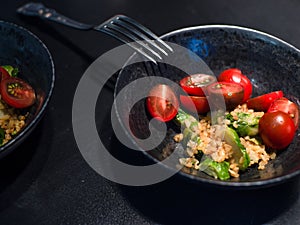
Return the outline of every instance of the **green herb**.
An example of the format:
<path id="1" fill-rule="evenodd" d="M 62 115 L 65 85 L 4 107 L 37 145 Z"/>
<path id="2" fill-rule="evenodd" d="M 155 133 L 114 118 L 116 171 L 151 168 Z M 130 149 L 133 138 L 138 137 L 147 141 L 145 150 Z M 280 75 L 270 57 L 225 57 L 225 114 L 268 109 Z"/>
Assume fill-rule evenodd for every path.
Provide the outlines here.
<path id="1" fill-rule="evenodd" d="M 235 129 L 238 134 L 243 137 L 248 136 L 255 136 L 257 135 L 259 130 L 258 127 L 260 117 L 254 115 L 254 114 L 239 112 L 237 114 L 237 119 L 235 120 L 231 114 L 227 114 L 226 117 L 229 121 L 230 119 L 230 124 L 229 126 L 234 129 Z"/>
<path id="2" fill-rule="evenodd" d="M 3 141 L 5 137 L 5 133 L 4 129 L 0 128 L 0 145 L 4 144 L 3 143 Z"/>
<path id="3" fill-rule="evenodd" d="M 217 162 L 208 157 L 207 156 L 200 164 L 200 170 L 217 179 L 218 178 L 221 180 L 226 180 L 230 178 L 229 169 L 229 162 L 224 161 L 222 162 Z"/>
<path id="4" fill-rule="evenodd" d="M 179 109 L 177 114 L 176 117 L 176 121 L 183 126 L 189 129 L 194 132 L 198 130 L 198 120 L 196 118 L 189 114 L 185 112 L 181 109 Z"/>
<path id="5" fill-rule="evenodd" d="M 245 147 L 242 144 L 238 135 L 235 130 L 229 127 L 227 127 L 224 134 L 224 138 L 225 142 L 231 146 L 232 146 L 233 156 L 234 161 L 238 164 L 241 171 L 246 169 L 249 165 L 250 161 L 250 158 L 247 152 Z"/>
<path id="6" fill-rule="evenodd" d="M 1 67 L 6 70 L 9 74 L 10 76 L 15 77 L 16 77 L 19 72 L 19 69 L 10 65 L 5 65 L 1 66 Z"/>

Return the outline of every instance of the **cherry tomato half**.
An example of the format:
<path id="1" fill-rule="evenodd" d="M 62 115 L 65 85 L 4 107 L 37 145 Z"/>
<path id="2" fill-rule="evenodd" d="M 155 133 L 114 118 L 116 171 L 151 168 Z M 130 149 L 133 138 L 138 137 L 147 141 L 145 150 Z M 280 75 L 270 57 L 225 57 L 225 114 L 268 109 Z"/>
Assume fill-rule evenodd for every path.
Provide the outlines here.
<path id="1" fill-rule="evenodd" d="M 19 78 L 10 77 L 1 81 L 0 87 L 0 93 L 3 100 L 9 105 L 16 108 L 25 108 L 31 106 L 35 101 L 35 93 L 33 89 L 28 83 L 23 80 Z"/>
<path id="2" fill-rule="evenodd" d="M 213 104 L 217 107 L 222 107 L 222 104 L 223 106 L 225 101 L 226 108 L 227 110 L 231 110 L 238 106 L 240 103 L 241 105 L 244 95 L 244 91 L 242 86 L 238 84 L 234 83 L 226 82 L 217 82 L 213 84 L 212 84 L 207 88 L 209 96 L 209 97 L 212 101 Z"/>
<path id="3" fill-rule="evenodd" d="M 183 89 L 184 91 L 190 95 L 199 96 L 205 96 L 205 88 L 209 85 L 215 82 L 216 82 L 216 77 L 212 75 L 202 74 L 193 74 L 195 75 L 190 75 L 180 80 L 180 85 Z"/>
<path id="4" fill-rule="evenodd" d="M 275 150 L 278 150 L 286 148 L 292 141 L 294 137 L 296 128 L 293 121 L 288 114 L 285 113 L 280 111 L 276 111 L 276 112 L 265 113 L 262 117 L 259 122 L 259 132 L 264 144 L 268 147 L 269 147 Z"/>
<path id="5" fill-rule="evenodd" d="M 277 99 L 276 99 L 270 106 L 267 112 L 272 112 L 281 111 L 286 113 L 291 117 L 294 122 L 296 129 L 298 128 L 299 122 L 299 110 L 297 104 L 284 97 L 281 98 Z"/>
<path id="6" fill-rule="evenodd" d="M 266 112 L 269 108 L 273 101 L 284 96 L 282 91 L 276 91 L 274 92 L 273 92 L 258 96 L 250 99 L 246 102 L 249 109 L 253 109 L 257 111 L 262 111 Z"/>
<path id="7" fill-rule="evenodd" d="M 151 89 L 147 98 L 146 101 L 147 108 L 152 117 L 153 117 L 163 122 L 169 121 L 173 119 L 176 115 L 178 110 L 179 104 L 178 100 L 175 94 L 172 89 L 168 86 L 164 84 L 160 84 L 158 85 L 157 85 Z"/>
<path id="8" fill-rule="evenodd" d="M 195 110 L 200 114 L 204 114 L 208 112 L 210 110 L 209 105 L 207 98 L 208 97 L 200 96 L 192 96 L 180 95 L 180 101 L 182 106 L 186 109 L 192 112 L 195 112 Z"/>
<path id="9" fill-rule="evenodd" d="M 231 68 L 231 69 L 224 70 L 218 77 L 218 81 L 223 82 L 231 82 L 239 84 L 244 88 L 244 97 L 242 102 L 244 103 L 245 102 L 251 97 L 252 93 L 252 86 L 251 82 L 247 76 L 243 74 L 242 74 L 241 70 L 235 68 Z"/>

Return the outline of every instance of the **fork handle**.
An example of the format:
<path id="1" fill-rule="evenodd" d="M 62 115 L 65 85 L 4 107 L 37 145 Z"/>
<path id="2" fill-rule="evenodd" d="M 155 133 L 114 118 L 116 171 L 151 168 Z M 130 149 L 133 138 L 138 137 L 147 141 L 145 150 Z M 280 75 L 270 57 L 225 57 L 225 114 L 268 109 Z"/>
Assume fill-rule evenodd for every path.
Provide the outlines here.
<path id="1" fill-rule="evenodd" d="M 57 12 L 53 9 L 48 8 L 43 5 L 44 4 L 39 3 L 35 3 L 31 2 L 33 3 L 28 3 L 21 7 L 17 9 L 17 12 L 23 15 L 30 16 L 35 16 L 39 17 L 43 19 L 51 20 L 64 25 L 83 30 L 86 30 L 91 29 L 91 25 L 85 24 L 71 19 Z"/>

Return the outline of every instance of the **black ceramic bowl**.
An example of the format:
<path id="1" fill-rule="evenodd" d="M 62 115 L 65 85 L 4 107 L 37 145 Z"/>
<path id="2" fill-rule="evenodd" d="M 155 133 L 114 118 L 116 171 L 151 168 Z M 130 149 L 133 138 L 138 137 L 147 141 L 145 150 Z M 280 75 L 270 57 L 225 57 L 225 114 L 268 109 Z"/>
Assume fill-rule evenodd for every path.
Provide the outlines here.
<path id="1" fill-rule="evenodd" d="M 34 105 L 25 110 L 29 112 L 25 127 L 12 139 L 12 140 L 0 147 L 0 158 L 6 155 L 18 146 L 32 131 L 40 120 L 47 106 L 53 90 L 55 77 L 52 58 L 47 48 L 38 37 L 37 37 L 29 31 L 17 25 L 8 22 L 0 21 L 0 65 L 11 65 L 18 68 L 20 72 L 18 76 L 32 85 L 36 93 L 37 100 Z"/>
<path id="2" fill-rule="evenodd" d="M 233 26 L 219 25 L 213 25 L 211 26 L 201 26 L 183 29 L 172 32 L 162 36 L 164 40 L 178 44 L 187 48 L 200 56 L 213 72 L 217 76 L 221 70 L 233 67 L 241 69 L 251 80 L 253 84 L 253 96 L 255 96 L 269 92 L 278 90 L 282 90 L 290 98 L 299 105 L 300 91 L 300 54 L 299 50 L 287 43 L 271 35 L 251 29 Z M 240 175 L 239 179 L 233 179 L 226 181 L 222 181 L 212 178 L 201 172 L 192 173 L 181 170 L 178 174 L 193 181 L 213 185 L 231 187 L 248 187 L 252 188 L 263 187 L 278 184 L 286 181 L 297 176 L 300 172 L 300 138 L 298 129 L 293 142 L 287 149 L 279 153 L 276 159 L 270 161 L 265 170 L 259 170 L 255 167 L 249 169 Z M 148 123 L 150 118 L 145 107 L 144 101 L 139 101 L 131 111 L 129 126 L 124 123 L 125 108 L 117 108 L 117 114 L 121 124 L 125 131 L 133 142 L 137 143 L 137 138 L 146 138 L 149 133 Z M 121 89 L 136 79 L 148 76 L 150 71 L 145 68 L 143 63 L 137 63 L 126 67 L 120 72 L 115 91 L 116 97 Z M 164 141 L 151 151 L 144 151 L 147 156 L 157 162 L 163 159 L 167 151 L 172 151 L 174 144 L 171 137 L 177 132 L 175 124 L 171 122 L 167 124 L 168 131 Z M 183 74 L 175 72 L 164 72 L 162 76 L 178 83 Z M 175 167 L 163 165 L 161 165 L 171 170 Z M 133 93 L 129 93 L 127 98 L 130 98 Z M 141 150 L 143 146 L 138 145 Z"/>

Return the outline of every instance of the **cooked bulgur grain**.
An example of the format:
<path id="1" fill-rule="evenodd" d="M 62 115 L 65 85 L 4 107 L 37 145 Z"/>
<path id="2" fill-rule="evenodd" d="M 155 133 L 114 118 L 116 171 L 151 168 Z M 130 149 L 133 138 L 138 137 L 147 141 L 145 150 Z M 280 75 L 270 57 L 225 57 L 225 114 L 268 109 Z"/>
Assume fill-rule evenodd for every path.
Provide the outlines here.
<path id="1" fill-rule="evenodd" d="M 2 145 L 6 143 L 10 140 L 25 126 L 25 122 L 27 115 L 22 115 L 15 109 L 9 106 L 0 98 L 0 124 L 1 132 L 4 131 L 4 135 L 1 145 L 1 141 L 0 144 L 1 146 Z"/>
<path id="2" fill-rule="evenodd" d="M 194 131 L 201 141 L 199 142 L 191 141 L 193 140 L 188 141 L 186 148 L 187 157 L 179 160 L 180 164 L 186 167 L 191 168 L 198 170 L 200 164 L 199 160 L 194 157 L 200 150 L 204 155 L 208 155 L 213 161 L 218 162 L 222 162 L 226 161 L 229 162 L 229 167 L 228 171 L 231 177 L 239 177 L 239 171 L 240 169 L 238 164 L 239 162 L 233 159 L 233 151 L 232 146 L 226 143 L 223 139 L 222 133 L 227 125 L 229 125 L 230 121 L 222 119 L 219 119 L 217 124 L 212 125 L 209 117 L 205 117 L 200 119 L 198 123 L 198 128 Z M 241 144 L 245 147 L 247 153 L 250 159 L 249 167 L 250 166 L 258 163 L 258 169 L 263 170 L 268 162 L 276 157 L 276 153 L 268 153 L 265 148 L 265 146 L 253 137 L 245 136 L 247 137 L 240 137 Z M 231 114 L 234 120 L 238 120 L 238 113 L 242 112 L 255 115 L 257 117 L 262 117 L 265 112 L 256 112 L 252 109 L 248 109 L 246 104 L 239 106 L 231 112 L 226 112 Z M 177 134 L 174 138 L 175 142 L 180 142 L 184 138 L 182 134 Z M 240 157 L 240 161 L 243 159 Z"/>

